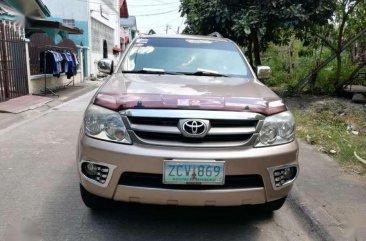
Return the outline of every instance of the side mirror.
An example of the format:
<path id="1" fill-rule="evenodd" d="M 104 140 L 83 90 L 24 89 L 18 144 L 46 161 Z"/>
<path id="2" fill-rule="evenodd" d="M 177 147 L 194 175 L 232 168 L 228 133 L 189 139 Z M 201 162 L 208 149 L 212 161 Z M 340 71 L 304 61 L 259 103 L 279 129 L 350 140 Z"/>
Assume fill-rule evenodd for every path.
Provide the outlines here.
<path id="1" fill-rule="evenodd" d="M 99 63 L 97 64 L 99 72 L 110 75 L 114 72 L 114 61 L 110 59 L 103 59 L 97 62 Z"/>
<path id="2" fill-rule="evenodd" d="M 271 78 L 272 76 L 272 71 L 270 67 L 268 66 L 257 66 L 257 76 L 259 80 L 266 80 Z"/>

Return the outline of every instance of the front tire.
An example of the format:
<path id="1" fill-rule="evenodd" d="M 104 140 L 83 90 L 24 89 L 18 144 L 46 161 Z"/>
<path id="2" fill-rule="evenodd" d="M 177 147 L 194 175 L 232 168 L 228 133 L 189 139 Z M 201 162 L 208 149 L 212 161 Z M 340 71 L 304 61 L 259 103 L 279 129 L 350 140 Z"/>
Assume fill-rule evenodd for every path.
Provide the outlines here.
<path id="1" fill-rule="evenodd" d="M 273 212 L 280 209 L 282 207 L 286 200 L 287 196 L 286 197 L 273 201 L 265 203 L 260 206 L 261 210 L 265 211 L 266 212 Z"/>
<path id="2" fill-rule="evenodd" d="M 110 209 L 115 207 L 116 205 L 115 201 L 98 196 L 93 194 L 89 192 L 80 184 L 80 193 L 83 201 L 85 205 L 89 208 L 93 210 Z"/>

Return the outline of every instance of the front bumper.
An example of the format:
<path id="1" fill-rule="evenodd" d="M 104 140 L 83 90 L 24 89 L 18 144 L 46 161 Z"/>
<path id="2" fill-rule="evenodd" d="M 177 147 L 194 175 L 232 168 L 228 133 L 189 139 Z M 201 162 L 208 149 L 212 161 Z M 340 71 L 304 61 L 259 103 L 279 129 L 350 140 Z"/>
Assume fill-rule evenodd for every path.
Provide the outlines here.
<path id="1" fill-rule="evenodd" d="M 260 204 L 286 197 L 292 187 L 292 183 L 276 191 L 272 183 L 269 169 L 279 166 L 290 165 L 298 166 L 297 160 L 298 152 L 298 145 L 297 141 L 284 145 L 262 148 L 243 147 L 237 148 L 178 148 L 147 145 L 126 145 L 97 140 L 89 137 L 81 133 L 79 142 L 78 159 L 79 165 L 81 160 L 88 160 L 99 163 L 104 163 L 115 167 L 106 185 L 97 185 L 84 176 L 79 169 L 80 182 L 87 191 L 99 196 L 119 201 L 168 205 L 203 206 L 234 206 L 250 204 Z M 163 161 L 172 159 L 193 160 L 218 160 L 226 162 L 225 175 L 260 175 L 263 180 L 263 187 L 235 189 L 199 190 L 183 190 L 160 188 L 153 188 L 119 185 L 120 176 L 126 172 L 159 174 L 163 173 Z"/>

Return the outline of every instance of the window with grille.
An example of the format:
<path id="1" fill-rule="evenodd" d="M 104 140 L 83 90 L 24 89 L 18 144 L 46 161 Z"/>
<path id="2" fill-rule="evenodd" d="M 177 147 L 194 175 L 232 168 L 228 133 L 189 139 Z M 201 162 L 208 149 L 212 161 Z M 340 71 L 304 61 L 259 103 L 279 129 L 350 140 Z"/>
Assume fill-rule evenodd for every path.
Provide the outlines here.
<path id="1" fill-rule="evenodd" d="M 63 22 L 66 26 L 74 28 L 75 26 L 75 20 L 73 19 L 63 19 Z"/>

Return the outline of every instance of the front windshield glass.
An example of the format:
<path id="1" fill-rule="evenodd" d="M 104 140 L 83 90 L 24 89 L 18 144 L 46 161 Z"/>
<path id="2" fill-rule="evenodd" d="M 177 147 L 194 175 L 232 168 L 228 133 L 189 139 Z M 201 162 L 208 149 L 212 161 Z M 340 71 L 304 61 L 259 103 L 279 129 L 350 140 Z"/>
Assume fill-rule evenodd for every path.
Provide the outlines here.
<path id="1" fill-rule="evenodd" d="M 164 72 L 185 74 L 204 73 L 218 74 L 228 76 L 238 76 L 250 78 L 252 77 L 250 70 L 236 46 L 230 42 L 219 40 L 215 41 L 211 40 L 185 39 L 163 38 L 139 38 L 134 44 L 127 54 L 122 66 L 122 72 L 131 72 L 152 71 L 164 73 Z"/>

